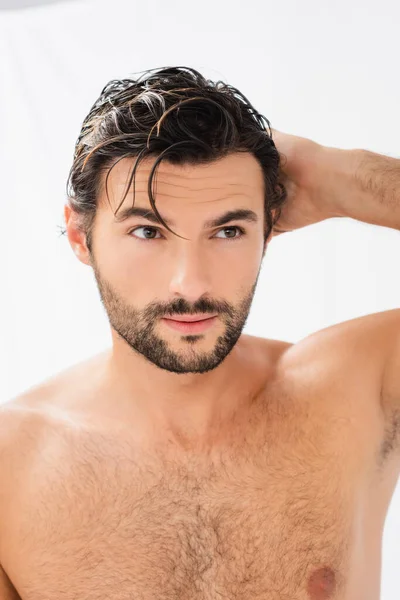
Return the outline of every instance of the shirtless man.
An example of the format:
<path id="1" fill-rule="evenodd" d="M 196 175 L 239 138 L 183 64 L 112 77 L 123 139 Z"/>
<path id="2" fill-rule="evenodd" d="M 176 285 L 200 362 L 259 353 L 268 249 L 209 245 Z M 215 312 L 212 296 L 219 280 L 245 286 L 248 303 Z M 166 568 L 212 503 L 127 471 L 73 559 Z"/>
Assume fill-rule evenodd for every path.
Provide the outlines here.
<path id="1" fill-rule="evenodd" d="M 165 160 L 158 164 L 156 200 L 164 226 L 154 212 L 147 186 L 156 155 L 198 127 L 205 137 L 227 124 L 198 97 L 205 93 L 201 79 L 195 84 L 177 68 L 167 70 L 175 96 L 166 107 L 180 100 L 175 88 L 192 86 L 194 112 L 186 112 L 182 103 L 179 122 L 172 119 L 173 110 L 161 122 L 160 136 L 149 137 L 153 155 L 140 162 L 135 174 L 135 211 L 128 195 L 120 202 L 134 163 L 133 154 L 115 163 L 106 186 L 96 189 L 95 222 L 90 232 L 82 226 L 83 180 L 75 171 L 76 196 L 65 207 L 68 240 L 79 261 L 92 267 L 111 327 L 112 348 L 35 386 L 0 406 L 0 530 L 0 600 L 378 600 L 380 594 L 381 540 L 386 514 L 400 473 L 400 309 L 364 316 L 313 333 L 296 344 L 242 334 L 267 245 L 272 237 L 331 217 L 347 217 L 400 230 L 400 161 L 363 150 L 341 150 L 272 130 L 273 140 L 263 131 L 271 173 L 278 148 L 282 159 L 279 176 L 287 195 L 269 206 L 276 220 L 264 238 L 265 179 L 254 153 L 233 151 L 218 160 L 180 164 Z M 163 108 L 157 88 L 129 108 L 149 131 Z M 74 159 L 94 173 L 89 154 L 101 138 L 92 139 L 87 132 L 101 121 L 99 108 L 95 118 L 89 119 Z M 138 88 L 124 86 L 126 97 L 138 95 Z M 114 160 L 126 153 L 113 144 Z M 111 137 L 111 118 L 101 135 Z M 206 113 L 208 129 L 196 120 Z M 138 131 L 137 121 L 130 120 L 131 131 Z M 114 111 L 123 114 L 114 95 Z"/>

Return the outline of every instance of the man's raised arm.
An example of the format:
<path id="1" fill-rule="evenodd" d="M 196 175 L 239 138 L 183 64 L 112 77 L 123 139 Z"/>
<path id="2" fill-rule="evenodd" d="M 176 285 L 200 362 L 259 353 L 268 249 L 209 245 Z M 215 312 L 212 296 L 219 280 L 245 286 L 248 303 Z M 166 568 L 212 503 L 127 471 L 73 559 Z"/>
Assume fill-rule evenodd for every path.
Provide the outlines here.
<path id="1" fill-rule="evenodd" d="M 288 191 L 288 197 L 280 218 L 277 222 L 275 236 L 333 217 L 348 217 L 371 224 L 388 227 L 400 231 L 400 159 L 390 157 L 360 149 L 349 150 L 323 146 L 305 138 L 289 135 L 272 129 L 275 144 L 282 157 L 282 180 Z M 379 363 L 383 366 L 380 370 L 381 400 L 383 406 L 390 416 L 391 423 L 396 423 L 400 433 L 400 308 L 367 316 L 369 333 L 380 358 Z M 393 277 L 400 278 L 399 256 L 387 257 Z"/>

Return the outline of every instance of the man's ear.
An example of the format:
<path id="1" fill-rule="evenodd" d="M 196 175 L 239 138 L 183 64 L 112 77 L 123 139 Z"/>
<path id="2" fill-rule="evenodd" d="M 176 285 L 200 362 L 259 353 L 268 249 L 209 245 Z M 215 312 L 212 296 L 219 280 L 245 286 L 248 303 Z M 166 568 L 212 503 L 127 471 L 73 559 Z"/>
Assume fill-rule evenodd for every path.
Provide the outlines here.
<path id="1" fill-rule="evenodd" d="M 64 215 L 66 226 L 66 231 L 69 242 L 74 253 L 80 261 L 84 264 L 91 266 L 90 254 L 86 244 L 86 235 L 79 226 L 80 223 L 78 214 L 67 204 L 64 207 Z"/>

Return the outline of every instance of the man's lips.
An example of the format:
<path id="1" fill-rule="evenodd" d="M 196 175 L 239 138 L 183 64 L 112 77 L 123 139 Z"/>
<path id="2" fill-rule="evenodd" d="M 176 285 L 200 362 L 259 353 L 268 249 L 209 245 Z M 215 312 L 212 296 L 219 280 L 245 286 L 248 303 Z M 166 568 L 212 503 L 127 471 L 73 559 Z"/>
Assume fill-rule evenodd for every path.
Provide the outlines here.
<path id="1" fill-rule="evenodd" d="M 209 316 L 194 320 L 191 318 L 194 317 L 190 315 L 191 321 L 186 321 L 181 318 L 177 319 L 164 318 L 162 321 L 171 328 L 175 330 L 179 331 L 183 333 L 200 333 L 204 331 L 213 325 L 217 321 L 217 316 Z"/>
<path id="2" fill-rule="evenodd" d="M 217 315 L 188 315 L 187 316 L 167 317 L 165 317 L 166 319 L 175 321 L 184 322 L 195 322 L 204 320 L 212 318 Z"/>

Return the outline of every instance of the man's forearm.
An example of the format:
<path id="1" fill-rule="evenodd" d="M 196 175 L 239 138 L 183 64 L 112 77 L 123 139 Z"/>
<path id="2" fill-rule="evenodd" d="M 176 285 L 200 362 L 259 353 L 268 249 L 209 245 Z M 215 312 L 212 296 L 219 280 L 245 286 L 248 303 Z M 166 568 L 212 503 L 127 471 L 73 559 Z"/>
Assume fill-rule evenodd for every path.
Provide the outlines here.
<path id="1" fill-rule="evenodd" d="M 339 216 L 349 217 L 358 220 L 377 225 L 384 226 L 400 230 L 400 159 L 389 157 L 362 149 L 346 150 L 328 147 L 324 147 L 322 178 L 319 188 L 319 193 L 323 194 L 325 189 L 330 199 L 330 203 L 336 208 Z"/>

